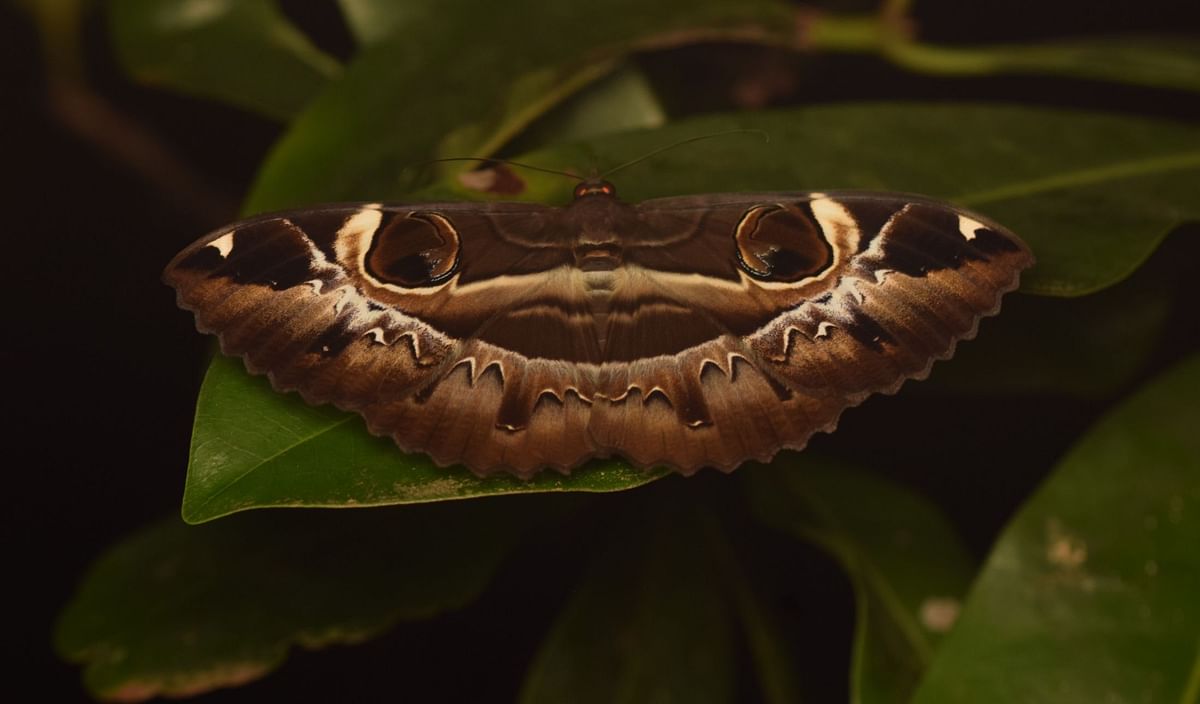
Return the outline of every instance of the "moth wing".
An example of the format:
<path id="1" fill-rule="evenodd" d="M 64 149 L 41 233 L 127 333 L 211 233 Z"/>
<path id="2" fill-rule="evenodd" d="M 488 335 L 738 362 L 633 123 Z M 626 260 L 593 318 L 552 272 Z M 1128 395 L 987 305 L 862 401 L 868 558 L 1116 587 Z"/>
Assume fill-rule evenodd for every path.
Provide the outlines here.
<path id="1" fill-rule="evenodd" d="M 449 203 L 396 206 L 373 204 L 333 205 L 251 218 L 214 231 L 182 251 L 166 268 L 163 281 L 176 289 L 179 306 L 194 313 L 198 330 L 218 336 L 224 354 L 243 357 L 249 371 L 267 375 L 278 391 L 296 391 L 310 404 L 328 403 L 362 414 L 373 433 L 391 436 L 403 449 L 427 452 L 442 464 L 462 462 L 481 471 L 501 467 L 526 475 L 544 466 L 572 467 L 591 451 L 577 397 L 557 404 L 558 423 L 539 423 L 535 432 L 507 436 L 495 427 L 504 399 L 504 368 L 511 389 L 521 374 L 535 381 L 549 371 L 511 358 L 463 333 L 460 338 L 428 320 L 479 328 L 504 309 L 504 291 L 489 291 L 486 304 L 465 305 L 452 295 L 452 288 L 514 272 L 534 277 L 541 268 L 556 266 L 562 255 L 545 248 L 532 249 L 527 245 L 556 209 L 538 205 Z"/>
<path id="2" fill-rule="evenodd" d="M 1031 252 L 1015 235 L 983 217 L 942 202 L 894 193 L 838 192 L 823 194 L 737 194 L 661 199 L 638 204 L 641 220 L 664 237 L 662 246 L 645 248 L 641 262 L 658 293 L 695 312 L 694 321 L 713 339 L 677 353 L 645 360 L 635 371 L 621 370 L 609 382 L 614 393 L 624 386 L 643 396 L 641 402 L 600 406 L 593 412 L 593 432 L 601 446 L 622 447 L 640 464 L 669 464 L 687 473 L 707 464 L 728 470 L 748 458 L 767 460 L 781 448 L 802 448 L 814 432 L 833 430 L 841 413 L 876 392 L 895 393 L 905 380 L 926 377 L 934 361 L 951 357 L 958 341 L 974 337 L 980 318 L 997 313 L 1002 295 L 1018 287 L 1020 272 L 1034 262 Z M 651 334 L 655 322 L 650 318 L 630 339 Z M 683 262 L 693 262 L 703 276 L 689 275 Z"/>

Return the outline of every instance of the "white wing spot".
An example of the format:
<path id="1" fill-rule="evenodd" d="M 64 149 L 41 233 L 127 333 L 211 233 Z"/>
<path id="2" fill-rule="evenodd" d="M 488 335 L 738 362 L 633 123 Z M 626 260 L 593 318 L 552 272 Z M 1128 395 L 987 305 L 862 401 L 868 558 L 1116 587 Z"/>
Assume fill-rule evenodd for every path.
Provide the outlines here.
<path id="1" fill-rule="evenodd" d="M 827 241 L 834 247 L 835 251 L 853 251 L 852 247 L 856 246 L 862 236 L 856 222 L 846 207 L 829 197 L 813 199 L 809 205 Z"/>
<path id="2" fill-rule="evenodd" d="M 980 229 L 985 229 L 984 225 L 959 213 L 959 230 L 961 235 L 968 241 L 973 240 L 976 236 L 976 231 Z"/>
<path id="3" fill-rule="evenodd" d="M 817 332 L 815 336 L 817 338 L 829 337 L 829 329 L 835 327 L 833 324 L 827 321 L 823 321 L 818 324 Z"/>
<path id="4" fill-rule="evenodd" d="M 216 248 L 219 255 L 222 259 L 227 258 L 233 247 L 234 239 L 234 232 L 229 232 L 223 236 L 210 242 L 208 246 Z"/>
<path id="5" fill-rule="evenodd" d="M 338 237 L 372 235 L 382 221 L 382 213 L 379 209 L 381 204 L 372 203 L 365 206 L 346 221 L 338 233 Z"/>

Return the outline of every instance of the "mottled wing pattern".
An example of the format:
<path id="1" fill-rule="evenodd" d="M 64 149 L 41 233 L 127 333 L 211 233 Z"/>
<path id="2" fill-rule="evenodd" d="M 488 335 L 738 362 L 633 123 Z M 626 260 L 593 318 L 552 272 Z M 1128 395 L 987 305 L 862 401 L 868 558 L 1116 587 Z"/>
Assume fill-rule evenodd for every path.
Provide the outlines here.
<path id="1" fill-rule="evenodd" d="M 583 198 L 563 209 L 521 204 L 346 205 L 257 218 L 211 234 L 180 253 L 164 274 L 202 331 L 218 334 L 225 353 L 243 356 L 250 371 L 268 374 L 278 390 L 297 390 L 310 403 L 330 403 L 362 414 L 373 433 L 391 436 L 403 450 L 428 452 L 440 464 L 462 463 L 481 475 L 504 471 L 527 477 L 546 467 L 565 471 L 594 456 L 622 455 L 640 466 L 667 465 L 688 474 L 705 465 L 728 470 L 748 459 L 767 460 L 783 447 L 801 448 L 814 432 L 832 430 L 841 412 L 875 392 L 893 392 L 908 378 L 924 378 L 934 360 L 950 357 L 958 340 L 973 336 L 980 317 L 994 313 L 1033 258 L 1019 239 L 984 218 L 921 197 L 862 193 L 799 194 L 769 193 L 668 198 L 628 206 L 608 196 Z"/>

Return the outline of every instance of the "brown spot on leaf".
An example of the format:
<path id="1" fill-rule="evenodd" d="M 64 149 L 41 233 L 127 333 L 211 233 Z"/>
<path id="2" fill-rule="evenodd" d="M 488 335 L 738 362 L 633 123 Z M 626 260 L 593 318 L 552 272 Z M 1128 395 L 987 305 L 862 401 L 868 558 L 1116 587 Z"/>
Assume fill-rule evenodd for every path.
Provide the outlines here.
<path id="1" fill-rule="evenodd" d="M 463 173 L 458 176 L 459 182 L 465 187 L 472 190 L 499 195 L 510 196 L 521 194 L 526 190 L 526 182 L 519 176 L 506 164 L 498 164 L 492 167 Z"/>
<path id="2" fill-rule="evenodd" d="M 1057 520 L 1051 519 L 1047 524 L 1046 560 L 1051 564 L 1064 569 L 1070 570 L 1079 568 L 1086 562 L 1088 555 L 1086 542 L 1082 539 L 1067 532 Z"/>

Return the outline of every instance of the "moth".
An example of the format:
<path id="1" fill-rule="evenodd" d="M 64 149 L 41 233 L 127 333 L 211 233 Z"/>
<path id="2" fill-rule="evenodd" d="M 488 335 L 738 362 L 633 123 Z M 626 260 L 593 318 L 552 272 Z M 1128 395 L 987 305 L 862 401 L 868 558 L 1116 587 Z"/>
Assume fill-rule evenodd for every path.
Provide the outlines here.
<path id="1" fill-rule="evenodd" d="M 639 467 L 667 466 L 687 475 L 707 466 L 729 471 L 748 460 L 768 461 L 782 448 L 802 449 L 813 433 L 834 431 L 840 414 L 875 393 L 895 393 L 905 380 L 926 378 L 934 361 L 951 357 L 957 341 L 974 337 L 980 317 L 994 314 L 1034 258 L 1022 240 L 987 218 L 926 197 L 874 192 L 787 192 L 695 195 L 624 203 L 608 180 L 581 180 L 565 208 L 516 202 L 376 203 L 326 205 L 247 219 L 212 232 L 180 252 L 163 273 L 182 307 L 194 313 L 198 330 L 218 335 L 223 353 L 243 357 L 249 371 L 268 375 L 275 389 L 359 413 L 372 433 L 390 437 L 404 451 L 428 453 L 439 465 L 463 464 L 480 477 L 505 472 L 527 479 L 547 467 L 566 473 L 592 457 L 620 456 Z"/>

